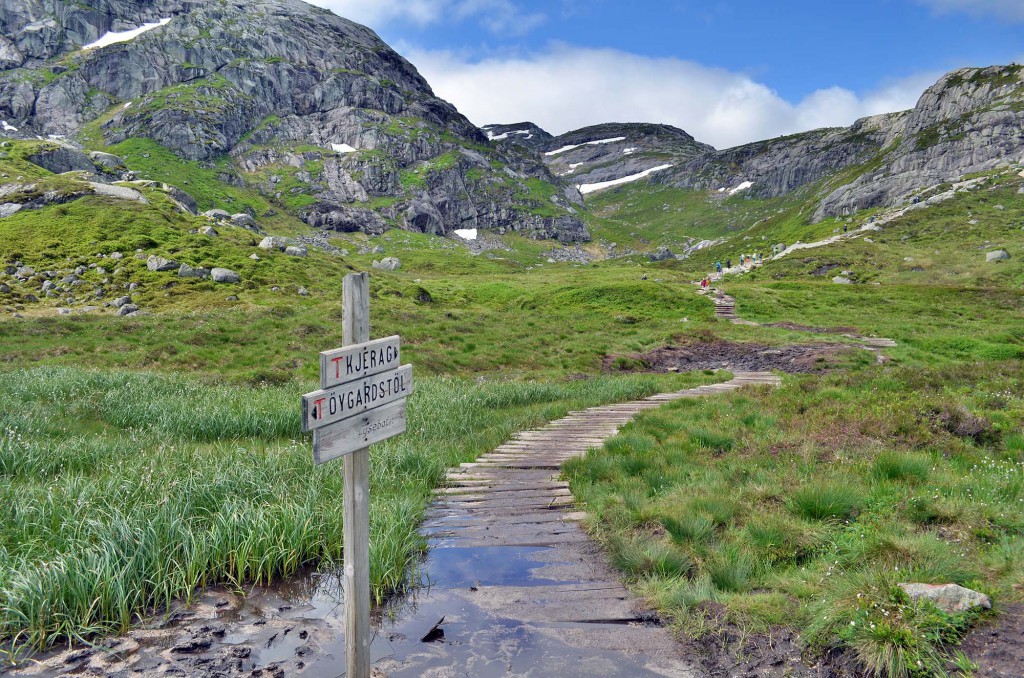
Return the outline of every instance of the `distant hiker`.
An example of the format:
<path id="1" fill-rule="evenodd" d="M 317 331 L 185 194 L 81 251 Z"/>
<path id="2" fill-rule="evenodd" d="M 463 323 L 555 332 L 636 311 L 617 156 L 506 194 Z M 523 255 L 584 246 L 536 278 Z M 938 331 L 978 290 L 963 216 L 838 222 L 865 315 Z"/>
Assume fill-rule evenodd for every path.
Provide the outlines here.
<path id="1" fill-rule="evenodd" d="M 722 269 L 722 264 L 720 261 L 716 261 L 715 268 L 717 273 L 721 273 Z"/>
<path id="2" fill-rule="evenodd" d="M 844 233 L 848 232 L 848 226 L 846 225 L 843 226 L 843 231 Z"/>
<path id="3" fill-rule="evenodd" d="M 707 289 L 709 285 L 709 281 L 707 277 L 704 277 L 701 282 L 701 285 L 702 289 Z"/>
<path id="4" fill-rule="evenodd" d="M 731 259 L 727 259 L 725 266 L 727 269 L 730 268 L 731 268 Z"/>

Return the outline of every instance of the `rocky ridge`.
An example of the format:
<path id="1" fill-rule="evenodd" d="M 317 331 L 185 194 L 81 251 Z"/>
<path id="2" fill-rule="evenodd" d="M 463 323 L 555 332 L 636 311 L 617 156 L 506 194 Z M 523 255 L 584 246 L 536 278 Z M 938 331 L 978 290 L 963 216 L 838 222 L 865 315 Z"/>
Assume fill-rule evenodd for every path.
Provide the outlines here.
<path id="1" fill-rule="evenodd" d="M 374 233 L 394 226 L 443 235 L 457 228 L 487 228 L 574 241 L 590 237 L 574 210 L 575 191 L 564 192 L 543 164 L 517 146 L 494 145 L 450 104 L 436 97 L 415 68 L 364 27 L 297 0 L 230 0 L 226 2 L 97 0 L 73 4 L 46 0 L 1 0 L 0 27 L 0 117 L 5 135 L 72 139 L 95 151 L 130 139 L 147 138 L 187 159 L 221 171 L 224 182 L 253 186 L 313 227 Z M 109 33 L 148 28 L 130 40 L 89 48 Z"/>
<path id="2" fill-rule="evenodd" d="M 832 216 L 847 216 L 860 209 L 908 205 L 924 192 L 976 172 L 988 171 L 1020 161 L 1024 154 L 1024 66 L 1014 65 L 963 69 L 947 74 L 924 93 L 913 110 L 862 118 L 847 128 L 820 129 L 722 150 L 698 142 L 682 130 L 662 125 L 614 123 L 589 127 L 552 138 L 541 150 L 544 161 L 555 174 L 577 185 L 597 184 L 636 176 L 644 171 L 662 167 L 646 179 L 651 183 L 731 195 L 740 192 L 755 198 L 776 198 L 809 186 L 816 189 L 813 221 Z M 532 123 L 511 126 L 488 126 L 488 130 L 537 129 Z"/>

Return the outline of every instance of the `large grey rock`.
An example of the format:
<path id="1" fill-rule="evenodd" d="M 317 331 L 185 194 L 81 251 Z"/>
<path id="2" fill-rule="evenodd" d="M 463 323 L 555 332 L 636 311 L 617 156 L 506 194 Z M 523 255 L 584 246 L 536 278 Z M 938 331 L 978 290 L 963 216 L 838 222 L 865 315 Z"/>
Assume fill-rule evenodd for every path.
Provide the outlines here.
<path id="1" fill-rule="evenodd" d="M 124 317 L 138 312 L 139 308 L 136 304 L 128 303 L 123 305 L 118 308 L 117 316 Z"/>
<path id="2" fill-rule="evenodd" d="M 148 270 L 156 272 L 164 272 L 178 269 L 180 265 L 179 262 L 155 255 L 150 255 L 147 260 L 147 266 Z"/>
<path id="3" fill-rule="evenodd" d="M 214 282 L 221 283 L 239 283 L 241 278 L 238 273 L 229 269 L 221 268 L 213 268 L 211 271 L 211 276 Z"/>
<path id="4" fill-rule="evenodd" d="M 137 190 L 127 187 L 93 182 L 88 183 L 95 194 L 114 198 L 148 204 L 148 200 Z"/>
<path id="5" fill-rule="evenodd" d="M 218 232 L 211 226 L 203 226 L 198 229 L 198 233 L 211 237 L 215 237 L 218 236 Z"/>
<path id="6" fill-rule="evenodd" d="M 675 255 L 666 247 L 662 246 L 657 248 L 654 252 L 648 254 L 648 258 L 653 262 L 657 262 L 675 259 Z"/>
<path id="7" fill-rule="evenodd" d="M 951 614 L 961 613 L 976 608 L 991 609 L 993 601 L 986 595 L 978 592 L 955 584 L 938 585 L 914 583 L 899 583 L 898 586 L 913 600 L 928 600 L 941 610 Z"/>
<path id="8" fill-rule="evenodd" d="M 849 285 L 854 282 L 849 278 L 844 276 L 836 276 L 832 278 L 832 283 L 836 284 Z"/>
<path id="9" fill-rule="evenodd" d="M 18 212 L 23 208 L 23 204 L 13 203 L 4 203 L 0 205 L 0 218 L 5 218 L 13 215 Z"/>
<path id="10" fill-rule="evenodd" d="M 256 226 L 256 222 L 251 215 L 243 213 L 239 213 L 231 215 L 230 220 L 234 225 L 245 228 L 254 227 Z"/>
<path id="11" fill-rule="evenodd" d="M 273 236 L 266 236 L 258 245 L 259 248 L 267 251 L 276 250 L 283 251 L 294 242 L 292 239 L 283 237 Z"/>
<path id="12" fill-rule="evenodd" d="M 304 245 L 294 245 L 292 246 L 288 246 L 284 251 L 286 255 L 298 257 L 304 257 L 308 256 L 308 248 Z"/>
<path id="13" fill-rule="evenodd" d="M 14 274 L 17 278 L 26 279 L 35 275 L 35 270 L 31 267 L 25 266 L 17 268 Z"/>
<path id="14" fill-rule="evenodd" d="M 1010 259 L 1009 253 L 1004 250 L 994 250 L 986 254 L 986 262 L 994 262 L 1006 260 Z"/>
<path id="15" fill-rule="evenodd" d="M 213 209 L 207 211 L 203 213 L 203 216 L 217 220 L 231 220 L 231 214 L 224 210 L 220 209 Z"/>
<path id="16" fill-rule="evenodd" d="M 124 296 L 118 298 L 111 302 L 112 307 L 119 309 L 126 305 L 131 304 L 132 300 L 130 296 Z"/>
<path id="17" fill-rule="evenodd" d="M 95 172 L 95 167 L 90 159 L 83 151 L 67 145 L 59 144 L 53 144 L 42 147 L 27 158 L 30 162 L 56 174 L 60 174 L 73 171 Z"/>
<path id="18" fill-rule="evenodd" d="M 381 270 L 393 271 L 398 270 L 401 266 L 400 260 L 394 257 L 386 257 L 379 261 L 373 261 L 373 268 Z"/>
<path id="19" fill-rule="evenodd" d="M 113 172 L 120 171 L 125 169 L 125 162 L 119 157 L 112 154 L 99 151 L 94 151 L 89 153 L 89 157 L 92 162 L 104 170 Z"/>

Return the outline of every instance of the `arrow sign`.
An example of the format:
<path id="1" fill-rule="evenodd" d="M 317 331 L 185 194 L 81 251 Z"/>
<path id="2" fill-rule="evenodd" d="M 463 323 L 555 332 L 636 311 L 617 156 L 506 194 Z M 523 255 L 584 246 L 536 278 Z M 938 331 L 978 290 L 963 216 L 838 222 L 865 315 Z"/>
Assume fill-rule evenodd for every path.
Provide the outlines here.
<path id="1" fill-rule="evenodd" d="M 311 431 L 354 416 L 408 396 L 412 393 L 412 365 L 404 365 L 399 368 L 327 389 L 314 392 L 302 396 L 302 421 L 303 431 Z"/>

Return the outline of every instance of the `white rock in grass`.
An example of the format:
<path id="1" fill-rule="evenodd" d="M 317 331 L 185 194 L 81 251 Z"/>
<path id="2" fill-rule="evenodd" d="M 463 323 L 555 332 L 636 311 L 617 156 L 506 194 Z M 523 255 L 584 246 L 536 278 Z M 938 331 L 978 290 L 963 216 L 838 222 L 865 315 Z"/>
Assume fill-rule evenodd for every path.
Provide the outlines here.
<path id="1" fill-rule="evenodd" d="M 943 611 L 951 614 L 960 613 L 979 607 L 986 609 L 991 609 L 993 601 L 986 595 L 978 592 L 955 584 L 936 585 L 932 584 L 908 583 L 899 583 L 898 587 L 904 591 L 912 600 L 929 600 Z"/>
<path id="2" fill-rule="evenodd" d="M 996 250 L 989 252 L 986 256 L 986 262 L 992 262 L 1001 261 L 1010 259 L 1009 253 L 1004 250 Z"/>

